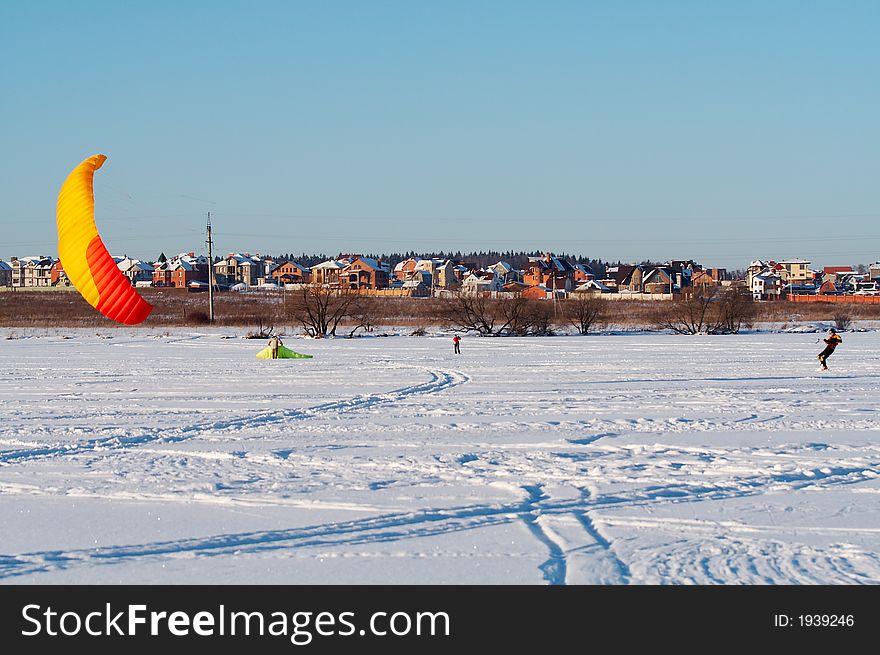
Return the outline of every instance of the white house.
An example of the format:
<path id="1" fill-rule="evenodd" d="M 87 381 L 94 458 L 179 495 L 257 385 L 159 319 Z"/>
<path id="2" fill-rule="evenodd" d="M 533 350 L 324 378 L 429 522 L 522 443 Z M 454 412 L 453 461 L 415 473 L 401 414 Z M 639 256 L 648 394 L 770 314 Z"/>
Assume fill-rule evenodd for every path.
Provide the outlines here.
<path id="1" fill-rule="evenodd" d="M 18 287 L 51 287 L 51 271 L 55 261 L 51 258 L 46 256 L 29 256 L 20 258 L 12 257 L 10 264 L 12 271 L 12 282 L 11 286 Z"/>
<path id="2" fill-rule="evenodd" d="M 783 281 L 781 277 L 777 272 L 766 271 L 750 277 L 750 291 L 754 300 L 777 300 L 781 297 L 783 285 Z"/>
<path id="3" fill-rule="evenodd" d="M 610 293 L 614 290 L 594 279 L 590 279 L 580 284 L 574 289 L 573 293 Z"/>
<path id="4" fill-rule="evenodd" d="M 475 294 L 481 292 L 498 292 L 503 290 L 504 283 L 500 276 L 494 271 L 475 271 L 469 274 L 462 282 L 462 293 L 471 294 Z"/>

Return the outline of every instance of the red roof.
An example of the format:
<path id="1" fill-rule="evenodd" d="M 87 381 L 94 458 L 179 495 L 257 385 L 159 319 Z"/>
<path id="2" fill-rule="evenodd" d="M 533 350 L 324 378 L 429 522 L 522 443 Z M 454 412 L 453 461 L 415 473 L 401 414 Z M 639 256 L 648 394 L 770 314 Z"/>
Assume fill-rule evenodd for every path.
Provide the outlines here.
<path id="1" fill-rule="evenodd" d="M 825 266 L 824 269 L 824 273 L 829 274 L 834 274 L 844 272 L 849 272 L 853 269 L 849 266 Z"/>

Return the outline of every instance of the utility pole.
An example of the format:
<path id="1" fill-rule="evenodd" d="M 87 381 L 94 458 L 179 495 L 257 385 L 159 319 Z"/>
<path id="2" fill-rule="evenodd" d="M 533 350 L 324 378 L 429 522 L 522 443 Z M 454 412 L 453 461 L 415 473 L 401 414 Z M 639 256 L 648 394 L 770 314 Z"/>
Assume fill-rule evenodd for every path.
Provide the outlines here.
<path id="1" fill-rule="evenodd" d="M 212 227 L 211 223 L 210 212 L 207 212 L 207 239 L 208 257 L 209 311 L 209 320 L 212 324 L 215 320 L 214 309 L 214 285 L 213 264 L 212 245 L 213 247 L 212 236 Z"/>

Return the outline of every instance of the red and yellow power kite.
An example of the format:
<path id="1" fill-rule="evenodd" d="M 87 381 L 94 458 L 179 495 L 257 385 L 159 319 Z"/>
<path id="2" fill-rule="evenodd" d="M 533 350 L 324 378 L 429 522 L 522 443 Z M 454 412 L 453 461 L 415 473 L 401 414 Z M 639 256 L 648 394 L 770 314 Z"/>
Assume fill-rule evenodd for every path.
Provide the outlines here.
<path id="1" fill-rule="evenodd" d="M 138 324 L 146 319 L 152 308 L 135 290 L 129 280 L 122 273 L 104 245 L 98 233 L 94 217 L 94 204 L 93 181 L 95 171 L 100 168 L 107 159 L 106 155 L 98 154 L 86 159 L 70 173 L 60 190 L 57 205 L 57 219 L 59 256 L 65 272 L 75 287 L 93 307 L 109 318 L 127 325 Z"/>

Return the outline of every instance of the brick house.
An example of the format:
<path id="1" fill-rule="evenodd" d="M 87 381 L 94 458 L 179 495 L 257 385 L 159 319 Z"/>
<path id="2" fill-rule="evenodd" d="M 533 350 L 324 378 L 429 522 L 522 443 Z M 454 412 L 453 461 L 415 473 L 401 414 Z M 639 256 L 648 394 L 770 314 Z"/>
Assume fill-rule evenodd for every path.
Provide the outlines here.
<path id="1" fill-rule="evenodd" d="M 311 270 L 307 267 L 301 265 L 296 262 L 288 260 L 281 263 L 272 270 L 271 276 L 274 281 L 279 284 L 308 284 L 311 280 Z"/>
<path id="2" fill-rule="evenodd" d="M 417 265 L 420 260 L 415 258 L 409 258 L 396 264 L 393 270 L 393 276 L 399 280 L 404 281 L 412 278 Z"/>
<path id="3" fill-rule="evenodd" d="M 348 264 L 339 270 L 339 282 L 340 288 L 353 290 L 368 289 L 383 289 L 389 286 L 389 270 L 387 266 L 374 259 L 357 256 Z"/>
<path id="4" fill-rule="evenodd" d="M 671 268 L 663 267 L 654 267 L 643 276 L 642 281 L 643 292 L 650 294 L 669 294 L 681 289 L 675 282 L 675 273 Z"/>
<path id="5" fill-rule="evenodd" d="M 574 270 L 573 275 L 573 280 L 576 286 L 581 283 L 594 279 L 595 275 L 590 267 L 584 264 L 577 263 L 573 265 Z"/>
<path id="6" fill-rule="evenodd" d="M 529 263 L 523 274 L 523 283 L 529 286 L 545 286 L 553 290 L 569 292 L 574 288 L 574 267 L 567 261 L 550 254 L 546 254 L 541 257 L 529 257 Z"/>
<path id="7" fill-rule="evenodd" d="M 641 266 L 631 266 L 627 265 L 618 267 L 618 272 L 614 275 L 618 292 L 644 293 L 643 279 L 646 273 L 645 268 Z"/>
<path id="8" fill-rule="evenodd" d="M 208 283 L 208 259 L 203 256 L 195 256 L 193 252 L 188 253 L 182 253 L 163 262 L 156 264 L 153 274 L 153 286 L 166 287 L 187 288 L 191 282 Z"/>
<path id="9" fill-rule="evenodd" d="M 631 265 L 621 265 L 615 266 L 610 266 L 606 268 L 605 275 L 599 282 L 608 288 L 613 292 L 618 292 L 624 282 L 630 275 L 633 269 L 638 267 Z"/>
<path id="10" fill-rule="evenodd" d="M 206 284 L 208 283 L 206 267 L 200 267 L 189 261 L 183 260 L 179 260 L 170 266 L 171 282 L 170 286 L 177 288 L 187 288 L 191 282 L 202 282 Z"/>
<path id="11" fill-rule="evenodd" d="M 720 286 L 726 275 L 726 269 L 720 268 L 707 268 L 694 271 L 691 278 L 691 285 L 695 287 L 703 287 Z"/>
<path id="12" fill-rule="evenodd" d="M 59 259 L 53 265 L 50 272 L 50 276 L 51 286 L 56 286 L 69 287 L 72 283 L 64 271 L 63 265 Z"/>

